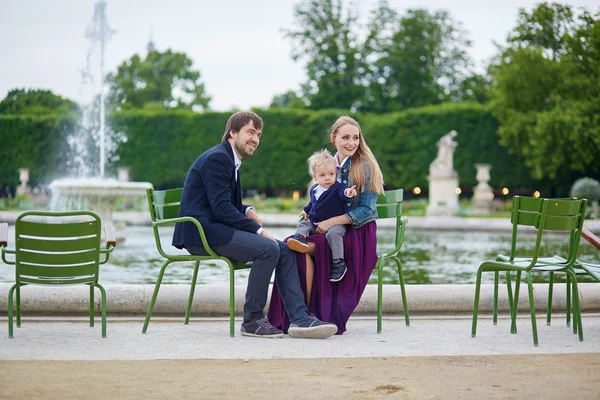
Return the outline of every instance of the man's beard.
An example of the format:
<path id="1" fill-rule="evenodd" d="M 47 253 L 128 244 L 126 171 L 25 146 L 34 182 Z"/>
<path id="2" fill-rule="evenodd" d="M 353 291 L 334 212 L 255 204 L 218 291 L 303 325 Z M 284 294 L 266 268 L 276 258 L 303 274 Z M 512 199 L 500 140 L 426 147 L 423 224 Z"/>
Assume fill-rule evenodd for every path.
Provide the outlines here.
<path id="1" fill-rule="evenodd" d="M 253 153 L 256 148 L 256 147 L 253 148 L 249 145 L 247 146 L 253 149 L 249 153 L 248 151 L 244 145 L 238 142 L 235 142 L 235 147 L 238 153 L 243 157 L 248 157 L 252 156 Z"/>

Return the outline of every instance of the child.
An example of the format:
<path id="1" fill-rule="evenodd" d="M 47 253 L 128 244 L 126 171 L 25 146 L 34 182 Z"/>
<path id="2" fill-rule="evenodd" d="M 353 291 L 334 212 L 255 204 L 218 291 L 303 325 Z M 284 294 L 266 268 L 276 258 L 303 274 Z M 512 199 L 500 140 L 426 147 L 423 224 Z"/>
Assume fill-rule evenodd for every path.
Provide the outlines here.
<path id="1" fill-rule="evenodd" d="M 314 233 L 319 222 L 345 213 L 344 204 L 348 199 L 357 195 L 355 186 L 348 188 L 341 183 L 336 181 L 336 164 L 335 160 L 328 150 L 322 150 L 313 154 L 308 160 L 314 179 L 317 183 L 309 189 L 310 201 L 301 214 L 302 219 L 298 224 L 296 232 L 287 242 L 288 247 L 296 252 L 306 253 L 309 248 L 305 237 Z M 346 231 L 346 225 L 333 225 L 326 233 L 326 238 L 332 253 L 333 261 L 330 276 L 330 282 L 338 282 L 343 278 L 347 270 L 344 258 L 343 238 Z"/>

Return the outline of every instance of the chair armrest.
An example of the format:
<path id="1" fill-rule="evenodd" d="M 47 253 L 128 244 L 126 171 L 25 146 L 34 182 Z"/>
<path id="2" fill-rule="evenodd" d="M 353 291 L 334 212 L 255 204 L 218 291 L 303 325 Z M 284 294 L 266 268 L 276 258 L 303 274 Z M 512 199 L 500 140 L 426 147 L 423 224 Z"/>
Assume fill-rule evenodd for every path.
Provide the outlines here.
<path id="1" fill-rule="evenodd" d="M 3 262 L 10 265 L 14 265 L 16 262 L 15 260 L 11 261 L 6 259 L 6 254 L 16 254 L 16 250 L 10 250 L 5 247 L 8 245 L 8 223 L 0 223 L 0 246 L 1 258 Z"/>
<path id="2" fill-rule="evenodd" d="M 104 226 L 106 241 L 106 247 L 109 248 L 110 246 L 115 247 L 117 243 L 115 237 L 115 236 L 112 223 L 105 223 Z"/>
<path id="3" fill-rule="evenodd" d="M 0 223 L 0 246 L 6 247 L 8 244 L 8 224 L 6 223 Z"/>
<path id="4" fill-rule="evenodd" d="M 595 247 L 600 250 L 600 238 L 599 238 L 586 228 L 584 228 L 583 227 L 581 236 L 591 244 Z"/>
<path id="5" fill-rule="evenodd" d="M 166 219 L 154 222 L 152 223 L 153 227 L 156 227 L 166 225 L 170 225 L 181 222 L 190 222 L 194 224 L 197 228 L 199 233 L 202 244 L 204 248 L 210 256 L 219 257 L 211 248 L 207 242 L 203 227 L 198 220 L 192 217 L 178 217 L 176 218 Z M 166 257 L 166 255 L 161 253 L 162 255 Z M 161 250 L 158 251 L 161 252 Z"/>

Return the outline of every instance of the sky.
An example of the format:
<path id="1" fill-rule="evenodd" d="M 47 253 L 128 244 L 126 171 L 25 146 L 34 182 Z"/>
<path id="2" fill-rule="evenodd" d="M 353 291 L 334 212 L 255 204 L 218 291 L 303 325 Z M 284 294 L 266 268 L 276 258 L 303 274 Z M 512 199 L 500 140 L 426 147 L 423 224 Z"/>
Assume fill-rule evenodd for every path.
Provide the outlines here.
<path id="1" fill-rule="evenodd" d="M 145 57 L 147 44 L 151 35 L 158 50 L 184 52 L 193 60 L 193 68 L 199 71 L 207 92 L 212 98 L 211 109 L 219 111 L 268 106 L 274 95 L 297 89 L 306 80 L 303 63 L 291 60 L 292 43 L 284 37 L 282 30 L 294 27 L 293 7 L 300 0 L 107 0 L 107 20 L 114 33 L 105 49 L 105 72 L 115 72 L 118 65 L 137 53 Z M 79 102 L 84 102 L 99 90 L 100 83 L 83 85 L 81 77 L 90 45 L 84 34 L 92 19 L 95 0 L 0 0 L 0 100 L 13 88 L 45 89 Z M 389 4 L 402 15 L 407 8 L 426 8 L 431 11 L 443 9 L 449 11 L 454 19 L 461 22 L 473 44 L 469 52 L 480 72 L 496 50 L 494 42 L 504 44 L 508 32 L 515 26 L 519 7 L 529 10 L 540 1 L 524 0 L 389 0 Z M 364 0 L 355 3 L 364 24 L 376 1 Z M 566 4 L 598 11 L 600 0 L 568 0 Z M 95 71 L 99 71 L 99 56 L 92 58 Z"/>

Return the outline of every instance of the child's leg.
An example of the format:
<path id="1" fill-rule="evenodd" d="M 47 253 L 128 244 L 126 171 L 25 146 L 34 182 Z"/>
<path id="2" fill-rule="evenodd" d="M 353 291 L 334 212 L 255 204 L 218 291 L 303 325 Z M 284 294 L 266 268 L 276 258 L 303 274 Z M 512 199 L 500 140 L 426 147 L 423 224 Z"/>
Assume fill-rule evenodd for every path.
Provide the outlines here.
<path id="1" fill-rule="evenodd" d="M 310 234 L 314 233 L 315 229 L 314 225 L 309 221 L 300 221 L 297 226 L 296 234 L 295 234 L 287 240 L 287 244 L 290 249 L 297 252 L 304 253 L 309 252 L 310 248 L 306 239 Z"/>
<path id="2" fill-rule="evenodd" d="M 346 231 L 346 225 L 332 225 L 326 233 L 326 238 L 330 248 L 332 252 L 332 259 L 335 260 L 340 259 L 344 259 L 344 251 L 343 238 Z"/>
<path id="3" fill-rule="evenodd" d="M 297 234 L 301 234 L 307 237 L 314 233 L 315 232 L 315 228 L 313 224 L 311 222 L 306 220 L 307 221 L 302 221 L 298 223 L 296 232 Z"/>

